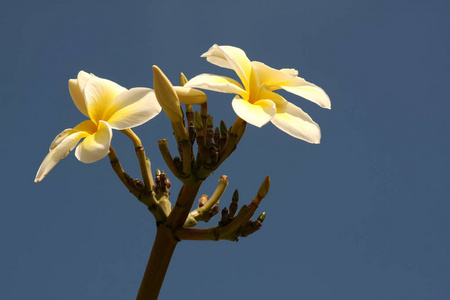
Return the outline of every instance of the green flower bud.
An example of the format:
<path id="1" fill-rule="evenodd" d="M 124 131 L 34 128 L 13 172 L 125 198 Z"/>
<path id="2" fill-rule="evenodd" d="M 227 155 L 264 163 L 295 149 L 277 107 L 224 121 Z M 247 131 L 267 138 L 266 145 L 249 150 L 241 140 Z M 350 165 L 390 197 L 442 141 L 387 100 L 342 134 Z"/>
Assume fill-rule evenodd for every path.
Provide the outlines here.
<path id="1" fill-rule="evenodd" d="M 155 65 L 153 66 L 154 82 L 154 86 L 155 94 L 160 105 L 172 123 L 181 122 L 183 119 L 183 115 L 180 106 L 179 100 L 177 94 L 169 80 L 165 75 L 160 69 L 160 68 Z"/>

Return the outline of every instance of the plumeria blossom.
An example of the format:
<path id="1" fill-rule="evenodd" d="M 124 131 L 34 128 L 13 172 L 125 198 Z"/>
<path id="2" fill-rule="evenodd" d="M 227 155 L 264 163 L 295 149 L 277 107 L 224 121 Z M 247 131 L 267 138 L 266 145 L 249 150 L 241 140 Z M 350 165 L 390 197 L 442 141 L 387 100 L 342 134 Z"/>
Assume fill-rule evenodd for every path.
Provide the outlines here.
<path id="1" fill-rule="evenodd" d="M 112 137 L 112 129 L 121 130 L 138 126 L 148 121 L 157 115 L 161 110 L 153 90 L 148 88 L 133 88 L 129 90 L 111 81 L 80 71 L 76 79 L 69 79 L 69 91 L 75 106 L 89 119 L 82 122 L 73 128 L 66 129 L 59 134 L 50 145 L 49 152 L 43 161 L 36 175 L 35 182 L 41 181 L 60 160 L 64 158 L 76 147 L 75 155 L 77 159 L 85 163 L 90 163 L 98 161 L 108 155 Z M 77 145 L 83 137 L 85 139 L 77 146 Z"/>
<path id="2" fill-rule="evenodd" d="M 191 79 L 185 86 L 204 89 L 219 92 L 237 94 L 232 101 L 232 106 L 237 115 L 250 124 L 260 127 L 271 121 L 278 128 L 294 137 L 312 143 L 320 143 L 321 134 L 319 126 L 302 110 L 273 91 L 282 89 L 311 101 L 324 108 L 331 108 L 330 100 L 327 94 L 319 87 L 298 76 L 298 71 L 293 69 L 274 69 L 260 62 L 250 61 L 243 50 L 235 47 L 214 45 L 201 57 L 206 57 L 207 61 L 218 66 L 234 70 L 240 78 L 242 85 L 237 81 L 228 77 L 210 74 L 201 74 Z"/>

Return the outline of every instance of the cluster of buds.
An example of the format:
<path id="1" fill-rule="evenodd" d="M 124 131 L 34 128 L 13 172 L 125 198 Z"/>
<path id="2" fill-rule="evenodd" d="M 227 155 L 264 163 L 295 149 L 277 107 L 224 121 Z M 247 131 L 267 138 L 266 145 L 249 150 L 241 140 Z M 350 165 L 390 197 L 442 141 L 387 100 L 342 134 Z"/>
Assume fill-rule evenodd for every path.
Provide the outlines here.
<path id="1" fill-rule="evenodd" d="M 171 121 L 175 137 L 177 142 L 178 156 L 172 158 L 166 140 L 161 140 L 158 142 L 161 152 L 166 163 L 177 178 L 183 182 L 202 181 L 218 168 L 221 163 L 233 152 L 237 144 L 244 133 L 246 128 L 246 122 L 238 118 L 235 123 L 229 130 L 222 120 L 219 127 L 214 128 L 213 116 L 208 115 L 206 96 L 203 92 L 190 88 L 184 88 L 183 86 L 187 81 L 185 76 L 181 73 L 180 82 L 181 86 L 174 87 L 165 75 L 158 67 L 154 66 L 154 81 L 155 93 L 159 103 Z M 200 112 L 193 110 L 192 105 L 200 105 Z M 197 154 L 194 156 L 194 143 L 197 142 Z M 179 103 L 185 104 L 185 114 Z"/>
<path id="2" fill-rule="evenodd" d="M 199 112 L 195 112 L 194 117 L 194 122 L 189 124 L 189 134 L 190 140 L 196 140 L 198 147 L 198 153 L 196 159 L 196 168 L 199 170 L 202 166 L 206 169 L 211 170 L 217 168 L 220 162 L 224 161 L 224 155 L 228 156 L 230 153 L 224 151 L 225 146 L 229 136 L 229 130 L 224 121 L 220 121 L 220 127 L 214 127 L 213 118 L 211 115 L 202 116 Z M 237 143 L 234 142 L 231 150 L 235 149 Z M 243 129 L 245 132 L 245 125 Z"/>
<path id="3" fill-rule="evenodd" d="M 223 175 L 219 179 L 217 188 L 213 194 L 209 199 L 207 195 L 202 195 L 199 200 L 198 208 L 190 212 L 186 221 L 184 225 L 186 227 L 192 227 L 196 225 L 198 221 L 202 221 L 207 222 L 213 218 L 214 216 L 218 214 L 220 210 L 219 205 L 220 200 L 228 184 L 228 180 L 227 176 Z"/>
<path id="4" fill-rule="evenodd" d="M 255 232 L 260 229 L 265 218 L 265 213 L 260 214 L 256 220 L 251 220 L 262 199 L 266 196 L 270 186 L 270 179 L 268 175 L 263 182 L 257 194 L 249 205 L 244 205 L 238 210 L 239 193 L 237 189 L 232 196 L 232 200 L 228 208 L 226 207 L 221 210 L 221 218 L 217 226 L 209 228 L 202 228 L 196 229 L 187 227 L 194 227 L 198 221 L 208 221 L 220 211 L 218 204 L 221 197 L 228 183 L 227 176 L 222 176 L 219 180 L 219 184 L 213 195 L 209 199 L 205 194 L 200 198 L 198 208 L 192 211 L 189 215 L 182 229 L 178 229 L 175 234 L 179 240 L 225 240 L 236 241 L 241 237 L 245 237 Z"/>
<path id="5" fill-rule="evenodd" d="M 159 169 L 156 170 L 155 179 L 155 193 L 158 194 L 163 193 L 169 195 L 170 193 L 171 183 L 164 171 L 160 171 Z"/>
<path id="6" fill-rule="evenodd" d="M 138 178 L 134 179 L 128 174 L 124 172 L 123 172 L 127 185 L 130 188 L 134 188 L 140 192 L 144 191 L 145 190 L 145 186 L 143 182 L 139 179 Z"/>
<path id="7" fill-rule="evenodd" d="M 230 129 L 222 120 L 219 126 L 215 127 L 212 116 L 208 114 L 208 108 L 205 94 L 197 90 L 183 87 L 187 80 L 183 73 L 180 78 L 180 86 L 174 87 L 158 66 L 153 66 L 155 94 L 159 103 L 169 118 L 171 122 L 179 156 L 173 157 L 169 150 L 167 140 L 158 141 L 159 148 L 167 165 L 175 176 L 186 185 L 193 186 L 202 182 L 233 152 L 244 133 L 246 128 L 246 122 L 238 117 Z M 209 199 L 205 194 L 200 198 L 198 208 L 188 213 L 183 225 L 175 229 L 178 233 L 180 239 L 218 239 L 236 240 L 241 236 L 247 236 L 260 228 L 266 213 L 261 214 L 254 222 L 251 219 L 262 198 L 264 198 L 268 190 L 270 183 L 269 176 L 265 179 L 257 195 L 249 205 L 243 205 L 238 212 L 239 193 L 236 191 L 228 208 L 221 209 L 221 218 L 217 226 L 207 229 L 201 229 L 189 228 L 196 226 L 199 221 L 207 222 L 214 216 L 220 212 L 219 201 L 228 183 L 227 176 L 222 176 L 215 192 Z M 155 179 L 155 192 L 161 191 L 163 187 L 159 183 L 162 179 L 161 174 L 159 179 Z M 191 207 L 192 203 L 181 203 L 179 207 Z M 162 205 L 162 201 L 168 201 L 167 196 L 157 199 Z M 200 105 L 200 111 L 194 111 L 193 105 Z M 185 113 L 181 107 L 181 104 L 185 104 Z M 197 143 L 197 153 L 193 154 Z M 163 210 L 170 212 L 166 206 Z M 186 232 L 182 230 L 192 230 Z"/>
<path id="8" fill-rule="evenodd" d="M 249 207 L 253 206 L 254 210 L 250 209 L 251 213 L 248 214 L 247 218 L 243 221 L 241 223 L 238 230 L 235 231 L 233 237 L 237 241 L 239 236 L 245 237 L 255 232 L 260 229 L 265 218 L 266 212 L 261 213 L 255 221 L 250 220 L 250 219 L 257 207 L 259 203 L 257 204 L 253 201 L 249 206 L 243 206 L 245 207 Z M 238 207 L 239 195 L 238 190 L 235 190 L 234 195 L 233 193 L 232 201 L 228 209 L 226 207 L 222 209 L 221 214 L 221 219 L 218 224 L 217 228 L 223 228 L 232 223 L 236 216 L 235 217 Z"/>
<path id="9" fill-rule="evenodd" d="M 169 215 L 172 207 L 169 199 L 171 184 L 170 180 L 167 177 L 166 173 L 157 169 L 156 172 L 154 182 L 154 191 L 155 199 L 165 213 L 165 216 Z M 153 206 L 149 207 L 150 211 L 154 208 Z"/>
<path id="10" fill-rule="evenodd" d="M 205 210 L 202 215 L 202 221 L 207 222 L 220 212 L 220 208 L 218 203 L 215 203 L 210 209 L 208 206 L 208 210 Z M 200 209 L 205 206 L 205 205 L 208 201 L 208 196 L 206 195 L 202 195 L 199 200 L 199 203 L 198 208 Z"/>

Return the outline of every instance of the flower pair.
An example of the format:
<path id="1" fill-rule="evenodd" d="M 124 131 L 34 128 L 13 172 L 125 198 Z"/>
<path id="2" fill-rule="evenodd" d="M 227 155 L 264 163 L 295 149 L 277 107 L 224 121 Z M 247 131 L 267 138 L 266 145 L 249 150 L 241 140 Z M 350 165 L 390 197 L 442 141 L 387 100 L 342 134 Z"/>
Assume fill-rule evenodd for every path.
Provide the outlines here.
<path id="1" fill-rule="evenodd" d="M 192 88 L 198 88 L 220 92 L 237 94 L 232 101 L 232 106 L 237 115 L 250 124 L 260 127 L 271 121 L 278 128 L 294 137 L 313 143 L 319 143 L 321 135 L 319 126 L 303 111 L 273 91 L 282 89 L 307 99 L 325 108 L 331 108 L 330 99 L 322 89 L 298 76 L 298 72 L 293 69 L 274 69 L 260 62 L 250 61 L 242 50 L 236 47 L 214 45 L 202 56 L 215 65 L 234 70 L 240 79 L 242 84 L 232 78 L 209 74 L 201 74 L 188 81 L 184 87 L 174 87 L 158 67 L 154 66 L 154 80 L 156 92 L 148 88 L 133 88 L 129 90 L 111 81 L 80 71 L 76 79 L 69 79 L 69 91 L 76 107 L 89 119 L 72 128 L 68 128 L 59 134 L 50 145 L 50 150 L 41 165 L 36 175 L 35 182 L 41 181 L 55 165 L 76 147 L 75 156 L 82 162 L 91 163 L 99 160 L 108 155 L 112 137 L 112 129 L 123 130 L 141 125 L 159 114 L 162 107 L 172 122 L 182 121 L 182 113 L 178 103 L 199 104 L 207 101 L 204 93 Z"/>

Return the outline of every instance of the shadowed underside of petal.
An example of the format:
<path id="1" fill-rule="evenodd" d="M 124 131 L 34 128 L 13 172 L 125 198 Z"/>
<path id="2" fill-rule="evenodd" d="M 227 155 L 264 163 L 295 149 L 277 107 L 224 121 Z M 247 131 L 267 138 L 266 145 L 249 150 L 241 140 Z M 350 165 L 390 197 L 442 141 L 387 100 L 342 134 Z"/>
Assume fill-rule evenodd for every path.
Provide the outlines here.
<path id="1" fill-rule="evenodd" d="M 74 133 L 83 131 L 88 133 L 90 134 L 94 133 L 97 129 L 97 127 L 93 121 L 89 120 L 85 120 L 73 128 L 69 128 L 64 130 L 59 134 L 58 134 L 52 142 L 49 148 L 49 152 L 55 148 L 68 136 Z"/>
<path id="2" fill-rule="evenodd" d="M 249 83 L 252 67 L 251 62 L 246 55 L 244 51 L 236 47 L 230 46 L 223 46 L 213 45 L 208 51 L 201 56 L 206 57 L 208 62 L 212 63 L 219 66 L 226 68 L 233 69 L 237 74 L 241 80 L 246 90 L 248 90 L 248 81 Z"/>
<path id="3" fill-rule="evenodd" d="M 320 129 L 319 125 L 312 120 L 309 115 L 304 112 L 298 107 L 288 102 L 287 102 L 281 107 L 277 107 L 277 113 L 271 121 L 273 124 L 281 130 L 296 138 L 304 140 L 310 143 L 316 144 L 320 143 L 321 135 Z"/>
<path id="4" fill-rule="evenodd" d="M 324 91 L 324 90 L 300 77 L 297 77 L 298 71 L 291 69 L 286 69 L 278 70 L 270 67 L 260 62 L 254 61 L 252 64 L 258 75 L 261 84 L 267 85 L 270 90 L 284 89 L 289 92 L 302 97 L 315 103 L 324 108 L 331 108 L 331 103 L 329 97 Z"/>
<path id="5" fill-rule="evenodd" d="M 263 63 L 256 61 L 252 61 L 252 65 L 258 75 L 260 82 L 268 86 L 275 85 L 279 85 L 288 81 L 296 77 L 290 72 L 275 69 L 268 66 Z"/>
<path id="6" fill-rule="evenodd" d="M 85 132 L 76 132 L 66 136 L 63 140 L 60 140 L 58 144 L 49 152 L 43 161 L 36 175 L 35 182 L 40 182 L 50 171 L 61 159 L 65 158 L 68 154 L 76 145 L 79 141 L 81 139 L 89 134 Z"/>
<path id="7" fill-rule="evenodd" d="M 160 113 L 161 108 L 152 89 L 146 88 L 134 88 L 125 91 L 120 94 L 113 100 L 102 118 L 104 120 L 114 129 L 121 130 L 128 128 L 132 128 L 141 125 L 154 117 Z"/>
<path id="8" fill-rule="evenodd" d="M 231 93 L 240 95 L 243 98 L 247 98 L 247 92 L 245 91 L 240 83 L 233 79 L 228 77 L 215 75 L 211 74 L 202 74 L 195 77 L 188 81 L 184 87 L 197 88 L 219 92 L 226 93 Z"/>
<path id="9" fill-rule="evenodd" d="M 98 124 L 108 107 L 115 97 L 127 89 L 109 80 L 97 77 L 93 77 L 89 80 L 88 80 L 84 89 L 84 98 L 86 102 L 86 106 L 91 119 Z"/>
<path id="10" fill-rule="evenodd" d="M 317 104 L 323 108 L 331 109 L 331 103 L 330 99 L 323 89 L 308 82 L 307 81 L 307 85 L 299 86 L 286 86 L 280 85 L 279 87 L 289 92 L 302 97 L 308 100 Z"/>
<path id="11" fill-rule="evenodd" d="M 49 151 L 53 150 L 55 148 L 68 136 L 74 132 L 72 128 L 68 128 L 64 130 L 59 134 L 58 134 L 52 142 L 49 148 Z"/>
<path id="12" fill-rule="evenodd" d="M 287 101 L 280 95 L 269 90 L 266 85 L 261 85 L 259 88 L 257 95 L 257 100 L 270 100 L 274 102 L 275 102 L 276 106 L 284 105 Z"/>
<path id="13" fill-rule="evenodd" d="M 88 132 L 86 133 L 92 134 L 96 132 L 97 130 L 97 125 L 91 120 L 86 120 L 80 123 L 76 126 L 73 129 L 74 132 L 83 131 Z"/>
<path id="14" fill-rule="evenodd" d="M 236 114 L 241 118 L 250 124 L 258 127 L 262 127 L 264 125 L 272 119 L 276 112 L 276 108 L 275 103 L 269 100 L 261 100 L 256 102 L 252 104 L 245 100 L 235 97 L 232 102 L 232 106 Z"/>
<path id="15" fill-rule="evenodd" d="M 100 121 L 97 132 L 93 134 L 86 137 L 77 147 L 75 152 L 75 156 L 81 161 L 85 163 L 92 163 L 97 161 L 101 159 L 106 156 L 109 152 L 109 148 L 111 143 L 112 134 L 112 130 L 110 126 L 105 121 Z"/>

